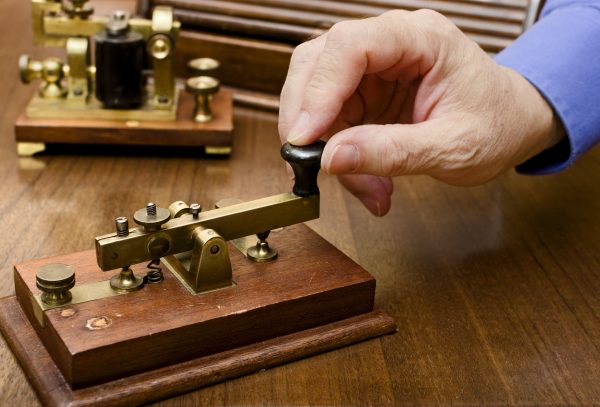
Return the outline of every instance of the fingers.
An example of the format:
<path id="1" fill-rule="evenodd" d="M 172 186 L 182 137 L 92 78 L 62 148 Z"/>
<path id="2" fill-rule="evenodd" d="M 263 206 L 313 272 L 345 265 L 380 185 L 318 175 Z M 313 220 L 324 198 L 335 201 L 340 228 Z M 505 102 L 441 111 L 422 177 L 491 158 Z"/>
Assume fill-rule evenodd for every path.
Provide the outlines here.
<path id="1" fill-rule="evenodd" d="M 383 216 L 389 211 L 391 204 L 391 195 L 393 191 L 393 185 L 391 179 L 386 177 L 382 177 L 360 174 L 350 174 L 348 175 L 340 175 L 338 178 L 341 184 L 360 200 L 367 209 L 376 216 Z"/>
<path id="2" fill-rule="evenodd" d="M 295 49 L 291 59 L 285 83 L 280 96 L 279 127 L 279 132 L 282 144 L 286 142 L 289 131 L 298 115 L 303 98 L 305 88 L 313 74 L 317 59 L 322 50 L 325 43 L 325 35 L 301 44 Z"/>
<path id="3" fill-rule="evenodd" d="M 388 177 L 392 176 L 414 174 L 427 174 L 434 175 L 446 158 L 445 151 L 451 150 L 451 146 L 444 145 L 445 136 L 448 131 L 439 119 L 415 124 L 375 125 L 366 125 L 349 128 L 334 135 L 327 144 L 323 153 L 321 165 L 323 170 L 331 174 L 369 174 Z"/>
<path id="4" fill-rule="evenodd" d="M 389 81 L 393 75 L 400 80 L 409 82 L 427 73 L 435 64 L 445 37 L 441 35 L 418 35 L 422 32 L 423 25 L 435 25 L 441 17 L 431 12 L 416 12 L 412 13 L 395 11 L 380 16 L 357 21 L 349 21 L 336 24 L 327 34 L 308 82 L 301 84 L 305 92 L 297 91 L 294 95 L 303 95 L 299 108 L 294 105 L 294 110 L 299 109 L 287 136 L 289 142 L 300 145 L 307 144 L 319 138 L 329 127 L 339 114 L 344 103 L 356 90 L 365 74 L 380 73 Z M 285 119 L 290 120 L 293 114 Z"/>

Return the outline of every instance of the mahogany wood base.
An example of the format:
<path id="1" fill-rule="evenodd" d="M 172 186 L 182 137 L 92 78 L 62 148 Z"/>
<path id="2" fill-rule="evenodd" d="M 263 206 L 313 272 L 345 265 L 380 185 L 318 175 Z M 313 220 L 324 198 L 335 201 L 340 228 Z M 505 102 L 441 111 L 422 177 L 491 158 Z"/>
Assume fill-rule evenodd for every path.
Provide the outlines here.
<path id="1" fill-rule="evenodd" d="M 106 406 L 127 405 L 136 405 L 170 397 L 199 388 L 317 354 L 397 331 L 393 319 L 384 312 L 379 310 L 307 330 L 154 370 L 93 386 L 73 390 L 66 381 L 41 342 L 13 295 L 0 299 L 0 330 L 43 404 L 51 406 L 77 406 L 100 405 Z"/>
<path id="2" fill-rule="evenodd" d="M 229 154 L 232 144 L 233 122 L 233 92 L 228 89 L 221 89 L 212 100 L 213 120 L 207 123 L 198 123 L 193 120 L 194 102 L 192 95 L 181 91 L 176 121 L 123 121 L 50 119 L 30 118 L 24 113 L 19 116 L 15 125 L 15 135 L 17 143 L 98 144 L 191 147 L 204 147 L 207 153 Z"/>
<path id="3" fill-rule="evenodd" d="M 35 276 L 40 266 L 52 263 L 69 264 L 76 272 L 76 289 L 83 290 L 106 284 L 115 272 L 103 273 L 96 264 L 96 254 L 92 250 L 25 262 L 15 266 L 15 296 L 0 301 L 0 327 L 43 401 L 51 398 L 50 404 L 69 404 L 63 400 L 88 400 L 120 403 L 149 401 L 352 343 L 396 330 L 393 321 L 385 313 L 374 311 L 375 280 L 370 274 L 306 226 L 299 223 L 272 234 L 268 242 L 279 251 L 279 259 L 265 263 L 254 263 L 230 243 L 229 252 L 233 273 L 234 286 L 194 295 L 184 288 L 175 276 L 163 265 L 164 280 L 127 294 L 106 296 L 86 302 L 75 302 L 41 312 L 33 296 L 40 294 Z M 130 266 L 139 277 L 147 271 L 144 263 Z M 166 386 L 156 386 L 157 380 L 163 380 Z M 107 387 L 115 386 L 115 391 L 107 391 Z"/>

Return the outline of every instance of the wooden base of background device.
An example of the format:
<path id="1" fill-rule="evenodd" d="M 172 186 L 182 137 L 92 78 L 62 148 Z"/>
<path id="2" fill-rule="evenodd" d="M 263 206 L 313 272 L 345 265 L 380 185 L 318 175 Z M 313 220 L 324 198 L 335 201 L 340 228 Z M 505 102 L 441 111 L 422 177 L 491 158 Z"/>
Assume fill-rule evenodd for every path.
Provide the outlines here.
<path id="1" fill-rule="evenodd" d="M 295 225 L 271 234 L 268 243 L 279 250 L 279 259 L 266 263 L 253 263 L 231 244 L 229 248 L 235 286 L 196 295 L 189 293 L 163 264 L 164 282 L 151 284 L 138 291 L 51 309 L 40 314 L 32 297 L 40 293 L 35 284 L 35 273 L 40 266 L 50 263 L 66 263 L 74 268 L 79 289 L 88 285 L 102 284 L 115 273 L 101 273 L 95 262 L 95 252 L 89 251 L 28 262 L 15 266 L 15 296 L 0 300 L 0 329 L 42 401 L 48 405 L 137 404 L 167 397 L 221 381 L 395 331 L 394 321 L 382 311 L 374 310 L 375 279 L 363 269 L 304 225 Z M 143 263 L 131 267 L 141 277 L 146 270 Z M 94 320 L 102 320 L 99 326 L 94 326 Z"/>
<path id="2" fill-rule="evenodd" d="M 15 135 L 17 143 L 98 144 L 191 147 L 204 147 L 207 153 L 227 154 L 231 151 L 233 127 L 233 97 L 230 89 L 221 89 L 212 99 L 213 120 L 206 123 L 198 123 L 193 120 L 194 102 L 193 96 L 185 92 L 180 92 L 179 104 L 176 121 L 117 121 L 50 119 L 30 118 L 24 113 L 19 116 L 15 125 Z"/>

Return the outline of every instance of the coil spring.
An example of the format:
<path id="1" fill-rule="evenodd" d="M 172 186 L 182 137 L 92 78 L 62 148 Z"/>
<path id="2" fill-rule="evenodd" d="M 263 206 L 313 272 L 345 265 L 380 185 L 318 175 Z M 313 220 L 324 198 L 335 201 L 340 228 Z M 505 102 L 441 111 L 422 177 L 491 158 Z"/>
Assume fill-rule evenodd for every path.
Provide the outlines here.
<path id="1" fill-rule="evenodd" d="M 146 282 L 151 284 L 156 283 L 162 282 L 164 278 L 160 264 L 160 259 L 153 259 L 148 263 L 147 268 L 149 269 L 146 275 Z"/>

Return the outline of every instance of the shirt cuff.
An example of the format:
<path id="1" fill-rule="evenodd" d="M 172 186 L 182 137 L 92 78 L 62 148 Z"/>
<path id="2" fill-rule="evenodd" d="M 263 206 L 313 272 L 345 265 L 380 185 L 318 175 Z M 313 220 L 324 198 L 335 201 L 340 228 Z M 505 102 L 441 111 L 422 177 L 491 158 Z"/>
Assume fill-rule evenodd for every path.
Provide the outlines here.
<path id="1" fill-rule="evenodd" d="M 518 72 L 537 88 L 552 107 L 564 125 L 567 137 L 552 148 L 546 150 L 517 167 L 517 171 L 530 174 L 546 174 L 563 170 L 600 140 L 600 109 L 597 104 L 600 98 L 600 10 L 592 6 L 579 5 L 554 9 L 495 58 L 497 62 Z"/>

